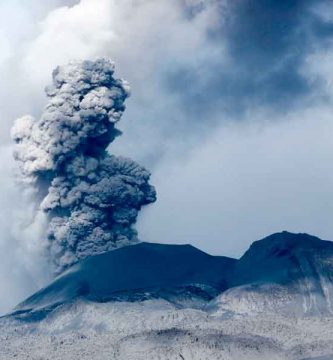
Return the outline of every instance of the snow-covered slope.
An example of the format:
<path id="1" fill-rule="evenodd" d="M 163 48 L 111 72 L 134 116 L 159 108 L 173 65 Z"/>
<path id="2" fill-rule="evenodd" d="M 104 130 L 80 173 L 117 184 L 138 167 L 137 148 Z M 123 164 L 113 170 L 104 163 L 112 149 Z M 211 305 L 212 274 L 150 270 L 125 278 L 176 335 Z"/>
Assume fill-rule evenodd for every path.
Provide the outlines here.
<path id="1" fill-rule="evenodd" d="M 220 312 L 227 311 L 239 313 L 247 313 L 277 311 L 281 313 L 300 315 L 333 314 L 333 243 L 329 241 L 323 241 L 316 237 L 305 234 L 294 234 L 286 232 L 282 232 L 270 236 L 262 240 L 254 242 L 249 249 L 237 263 L 229 280 L 230 289 L 219 296 L 213 302 Z"/>
<path id="2" fill-rule="evenodd" d="M 148 243 L 140 243 L 136 245 L 121 248 L 107 253 L 91 257 L 75 265 L 45 288 L 30 297 L 16 308 L 16 312 L 22 312 L 53 307 L 79 297 L 95 301 L 102 302 L 121 299 L 134 301 L 150 298 L 165 298 L 185 301 L 189 298 L 196 297 L 207 301 L 227 288 L 227 280 L 236 260 L 227 257 L 211 256 L 189 245 L 167 245 Z"/>
<path id="3" fill-rule="evenodd" d="M 316 359 L 321 356 L 326 360 L 333 360 L 333 317 L 316 317 L 298 318 L 276 314 L 259 314 L 252 316 L 221 317 L 202 310 L 180 308 L 164 300 L 157 299 L 137 302 L 114 302 L 98 303 L 85 300 L 78 300 L 58 307 L 51 313 L 40 321 L 32 322 L 23 322 L 11 317 L 0 320 L 0 360 L 18 359 L 23 360 L 136 360 L 291 360 Z"/>

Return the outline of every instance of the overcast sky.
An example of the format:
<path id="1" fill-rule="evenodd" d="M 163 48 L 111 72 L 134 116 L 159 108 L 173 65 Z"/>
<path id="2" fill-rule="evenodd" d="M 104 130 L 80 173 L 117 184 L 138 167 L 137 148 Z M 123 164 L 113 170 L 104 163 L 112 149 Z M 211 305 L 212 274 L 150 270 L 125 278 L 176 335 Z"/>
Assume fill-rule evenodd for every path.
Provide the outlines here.
<path id="1" fill-rule="evenodd" d="M 127 103 L 127 110 L 120 125 L 123 135 L 110 147 L 110 152 L 131 157 L 149 168 L 158 193 L 158 201 L 142 211 L 137 227 L 141 240 L 174 243 L 191 243 L 208 252 L 239 257 L 253 241 L 277 231 L 308 232 L 326 239 L 333 239 L 332 215 L 333 211 L 333 118 L 332 114 L 333 46 L 333 5 L 331 1 L 229 0 L 84 0 L 78 1 L 0 0 L 0 66 L 1 152 L 2 176 L 0 184 L 0 224 L 2 236 L 0 243 L 0 312 L 45 282 L 38 246 L 31 231 L 23 236 L 17 229 L 17 224 L 24 225 L 25 203 L 13 184 L 9 130 L 15 118 L 28 113 L 39 115 L 46 101 L 43 90 L 50 81 L 52 68 L 69 60 L 109 56 L 116 62 L 117 74 L 130 82 L 133 94 Z M 1 292 L 15 295 L 1 297 Z"/>

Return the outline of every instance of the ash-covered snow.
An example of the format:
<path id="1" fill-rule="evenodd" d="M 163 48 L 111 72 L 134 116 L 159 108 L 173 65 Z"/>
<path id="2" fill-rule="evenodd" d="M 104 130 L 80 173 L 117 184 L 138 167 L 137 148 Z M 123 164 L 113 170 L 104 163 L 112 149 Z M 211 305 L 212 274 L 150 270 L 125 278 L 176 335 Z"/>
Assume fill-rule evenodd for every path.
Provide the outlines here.
<path id="1" fill-rule="evenodd" d="M 78 300 L 60 307 L 47 317 L 40 321 L 23 323 L 12 318 L 0 320 L 0 360 L 17 359 L 23 360 L 32 359 L 55 360 L 111 360 L 144 360 L 148 359 L 171 360 L 226 360 L 293 360 L 314 359 L 323 355 L 325 359 L 333 359 L 333 317 L 302 317 L 282 316 L 278 314 L 261 314 L 253 316 L 242 316 L 222 317 L 217 314 L 196 309 L 182 308 L 164 300 L 157 299 L 140 302 L 114 302 L 100 303 Z"/>

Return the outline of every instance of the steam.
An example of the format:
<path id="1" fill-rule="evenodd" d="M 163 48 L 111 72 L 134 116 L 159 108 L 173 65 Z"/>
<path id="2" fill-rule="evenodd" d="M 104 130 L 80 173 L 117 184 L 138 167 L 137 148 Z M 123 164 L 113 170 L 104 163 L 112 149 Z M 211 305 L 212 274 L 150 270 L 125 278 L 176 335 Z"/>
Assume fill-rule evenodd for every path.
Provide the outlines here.
<path id="1" fill-rule="evenodd" d="M 110 60 L 102 58 L 95 61 L 74 61 L 65 66 L 57 67 L 53 73 L 53 84 L 45 89 L 49 101 L 40 119 L 27 116 L 17 119 L 12 129 L 12 138 L 16 143 L 15 158 L 19 163 L 22 181 L 34 187 L 39 204 L 39 209 L 47 214 L 48 224 L 46 233 L 48 253 L 53 264 L 55 272 L 59 273 L 77 261 L 91 255 L 97 254 L 139 241 L 134 226 L 140 208 L 144 205 L 154 202 L 156 198 L 155 189 L 149 183 L 150 173 L 142 167 L 130 159 L 110 155 L 106 150 L 109 145 L 121 132 L 115 127 L 125 109 L 124 102 L 129 95 L 129 85 L 123 80 L 114 78 L 114 65 Z"/>

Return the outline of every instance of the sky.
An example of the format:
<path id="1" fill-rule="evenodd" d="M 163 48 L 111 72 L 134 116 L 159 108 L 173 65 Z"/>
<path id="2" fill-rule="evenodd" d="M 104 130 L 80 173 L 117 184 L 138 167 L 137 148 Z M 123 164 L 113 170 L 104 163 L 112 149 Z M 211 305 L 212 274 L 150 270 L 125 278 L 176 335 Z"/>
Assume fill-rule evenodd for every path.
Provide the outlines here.
<path id="1" fill-rule="evenodd" d="M 39 227 L 26 229 L 31 208 L 28 194 L 22 193 L 15 184 L 15 168 L 11 153 L 10 128 L 16 118 L 29 113 L 38 116 L 46 102 L 43 89 L 50 81 L 53 68 L 74 59 L 90 59 L 106 55 L 115 61 L 118 76 L 127 79 L 131 86 L 131 97 L 127 102 L 127 109 L 119 126 L 124 133 L 108 149 L 112 154 L 129 156 L 150 169 L 158 198 L 157 202 L 142 210 L 137 226 L 140 238 L 145 241 L 171 243 L 190 243 L 210 253 L 239 257 L 253 241 L 277 231 L 307 232 L 325 239 L 333 239 L 332 215 L 333 211 L 333 169 L 333 121 L 332 117 L 333 83 L 333 5 L 331 1 L 315 0 L 120 0 L 51 0 L 0 0 L 0 96 L 1 122 L 0 143 L 2 176 L 0 180 L 0 312 L 6 311 L 49 279 L 43 258 Z"/>

